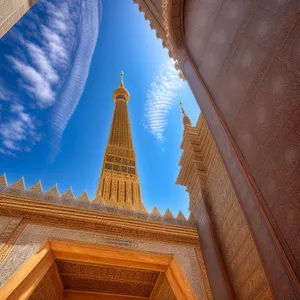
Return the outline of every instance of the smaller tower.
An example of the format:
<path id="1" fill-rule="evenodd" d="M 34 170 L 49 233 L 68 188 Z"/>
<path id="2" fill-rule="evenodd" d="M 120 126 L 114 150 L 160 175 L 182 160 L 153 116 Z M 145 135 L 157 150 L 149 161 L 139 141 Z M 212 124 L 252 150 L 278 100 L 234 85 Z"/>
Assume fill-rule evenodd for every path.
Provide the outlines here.
<path id="1" fill-rule="evenodd" d="M 188 116 L 186 114 L 181 101 L 179 102 L 183 116 L 183 124 L 184 126 L 189 125 L 191 126 L 192 125 L 190 120 Z"/>

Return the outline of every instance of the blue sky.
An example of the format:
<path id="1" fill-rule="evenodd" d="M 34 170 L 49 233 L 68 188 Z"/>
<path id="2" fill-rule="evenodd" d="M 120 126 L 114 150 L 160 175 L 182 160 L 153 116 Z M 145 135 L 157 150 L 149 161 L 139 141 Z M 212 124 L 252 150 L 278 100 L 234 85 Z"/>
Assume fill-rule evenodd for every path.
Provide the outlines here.
<path id="1" fill-rule="evenodd" d="M 136 151 L 138 172 L 140 177 L 143 201 L 150 212 L 155 204 L 163 214 L 168 207 L 176 216 L 180 208 L 188 217 L 188 195 L 184 188 L 175 184 L 179 169 L 178 164 L 181 154 L 180 146 L 183 129 L 181 113 L 178 103 L 182 99 L 185 109 L 194 125 L 200 112 L 187 83 L 179 79 L 166 50 L 138 9 L 131 1 L 117 0 L 98 0 L 49 1 L 39 0 L 32 10 L 24 16 L 0 42 L 0 173 L 6 172 L 9 184 L 24 176 L 27 188 L 40 180 L 45 191 L 57 183 L 61 194 L 71 186 L 76 197 L 86 189 L 91 199 L 95 196 L 100 171 L 111 122 L 114 104 L 112 98 L 113 91 L 118 87 L 120 79 L 120 71 L 124 71 L 125 86 L 131 94 L 131 99 L 128 105 L 134 144 Z"/>

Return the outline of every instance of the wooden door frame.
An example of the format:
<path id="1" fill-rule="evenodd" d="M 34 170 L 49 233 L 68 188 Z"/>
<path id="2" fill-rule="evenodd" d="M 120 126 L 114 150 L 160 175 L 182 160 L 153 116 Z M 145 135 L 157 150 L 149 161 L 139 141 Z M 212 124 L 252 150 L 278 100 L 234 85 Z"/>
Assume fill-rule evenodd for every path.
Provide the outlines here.
<path id="1" fill-rule="evenodd" d="M 164 272 L 169 283 L 177 299 L 188 300 L 197 298 L 186 277 L 178 264 L 174 255 L 166 254 L 149 253 L 102 245 L 97 245 L 79 244 L 68 241 L 49 240 L 29 259 L 19 268 L 0 290 L 1 299 L 18 300 L 23 300 L 28 299 L 47 272 L 55 261 L 55 259 L 61 259 L 88 263 L 105 264 L 143 269 L 161 272 Z"/>

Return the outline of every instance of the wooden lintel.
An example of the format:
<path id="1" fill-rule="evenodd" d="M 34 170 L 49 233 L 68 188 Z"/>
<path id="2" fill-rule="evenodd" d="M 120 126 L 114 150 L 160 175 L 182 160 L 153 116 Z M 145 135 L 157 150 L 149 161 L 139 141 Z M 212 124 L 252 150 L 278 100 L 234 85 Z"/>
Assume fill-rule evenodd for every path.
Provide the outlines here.
<path id="1" fill-rule="evenodd" d="M 172 258 L 172 255 L 164 255 L 144 253 L 137 251 L 120 249 L 109 246 L 93 246 L 81 245 L 57 241 L 49 241 L 49 243 L 55 258 L 69 260 L 93 263 L 105 264 L 128 267 L 151 270 L 162 272 L 166 271 Z"/>
<path id="2" fill-rule="evenodd" d="M 197 298 L 186 277 L 180 268 L 175 258 L 173 258 L 170 263 L 168 268 L 166 272 L 166 276 L 170 284 L 177 299 L 188 300 L 196 300 Z"/>
<path id="3" fill-rule="evenodd" d="M 69 290 L 65 290 L 64 293 L 64 299 L 67 300 L 83 300 L 81 299 L 88 300 L 147 300 L 150 298 L 146 297 L 142 297 L 125 295 L 110 294 L 106 293 L 92 292 L 83 291 Z"/>

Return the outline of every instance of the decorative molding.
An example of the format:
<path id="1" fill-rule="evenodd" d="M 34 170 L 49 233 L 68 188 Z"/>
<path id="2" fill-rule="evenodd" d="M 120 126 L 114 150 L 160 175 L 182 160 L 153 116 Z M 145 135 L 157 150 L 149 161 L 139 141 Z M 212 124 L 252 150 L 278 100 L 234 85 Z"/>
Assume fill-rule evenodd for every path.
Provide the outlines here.
<path id="1" fill-rule="evenodd" d="M 144 16 L 145 20 L 149 20 L 151 29 L 155 29 L 157 38 L 161 39 L 162 40 L 162 44 L 165 49 L 166 45 L 166 32 L 164 26 L 164 22 L 163 17 L 158 11 L 155 6 L 151 1 L 152 0 L 134 0 L 133 2 L 137 4 L 139 8 L 139 11 L 144 13 Z"/>
<path id="2" fill-rule="evenodd" d="M 163 216 L 150 214 L 145 211 L 137 211 L 133 204 L 125 203 L 124 207 L 120 208 L 117 203 L 111 201 L 107 203 L 99 202 L 91 202 L 85 190 L 79 197 L 75 198 L 75 197 L 71 188 L 62 195 L 59 192 L 56 184 L 51 188 L 45 192 L 43 192 L 40 181 L 28 189 L 20 189 L 20 180 L 16 183 L 9 186 L 0 186 L 0 196 L 10 195 L 14 197 L 19 197 L 23 199 L 34 200 L 38 199 L 45 203 L 82 208 L 92 211 L 100 211 L 106 213 L 118 214 L 139 219 L 168 223 L 181 226 L 195 226 L 182 218 L 166 218 Z M 4 173 L 2 176 L 3 183 L 5 183 L 6 178 Z M 18 188 L 10 188 L 16 184 Z M 21 187 L 23 187 L 22 183 Z"/>
<path id="3" fill-rule="evenodd" d="M 96 231 L 121 235 L 126 236 L 133 236 L 147 239 L 158 240 L 164 240 L 169 242 L 198 245 L 198 234 L 196 228 L 192 227 L 173 225 L 166 223 L 158 222 L 154 215 L 155 222 L 145 219 L 140 220 L 121 215 L 110 214 L 96 211 L 90 211 L 85 209 L 56 205 L 56 204 L 38 200 L 31 200 L 1 195 L 0 200 L 0 212 L 8 215 L 24 217 L 31 222 L 42 224 L 50 224 L 55 227 L 72 228 L 82 230 Z M 180 222 L 174 219 L 173 221 Z"/>

